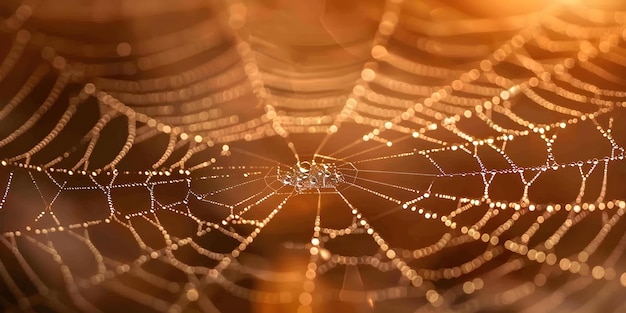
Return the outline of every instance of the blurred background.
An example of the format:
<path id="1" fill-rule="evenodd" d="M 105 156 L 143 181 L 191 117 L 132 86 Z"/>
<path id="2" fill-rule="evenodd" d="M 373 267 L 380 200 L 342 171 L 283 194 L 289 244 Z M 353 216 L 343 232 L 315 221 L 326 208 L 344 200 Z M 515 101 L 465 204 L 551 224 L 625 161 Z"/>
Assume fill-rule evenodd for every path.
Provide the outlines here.
<path id="1" fill-rule="evenodd" d="M 306 1 L 270 0 L 4 0 L 0 4 L 0 305 L 4 312 L 500 312 L 624 312 L 626 280 L 626 200 L 624 163 L 626 86 L 626 4 L 617 0 L 503 1 L 316 0 Z"/>

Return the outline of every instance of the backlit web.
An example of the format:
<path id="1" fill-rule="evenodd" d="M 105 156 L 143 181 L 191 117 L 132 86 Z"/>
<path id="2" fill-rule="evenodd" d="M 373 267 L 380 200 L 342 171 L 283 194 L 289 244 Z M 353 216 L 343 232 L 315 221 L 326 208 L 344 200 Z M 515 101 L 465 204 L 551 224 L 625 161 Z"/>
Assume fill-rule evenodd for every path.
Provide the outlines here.
<path id="1" fill-rule="evenodd" d="M 312 1 L 306 5 L 296 1 L 65 1 L 13 0 L 0 3 L 0 306 L 4 311 L 72 312 L 248 312 L 625 312 L 626 264 L 626 204 L 624 155 L 625 133 L 626 8 L 618 1 L 486 1 L 478 7 L 453 1 Z"/>

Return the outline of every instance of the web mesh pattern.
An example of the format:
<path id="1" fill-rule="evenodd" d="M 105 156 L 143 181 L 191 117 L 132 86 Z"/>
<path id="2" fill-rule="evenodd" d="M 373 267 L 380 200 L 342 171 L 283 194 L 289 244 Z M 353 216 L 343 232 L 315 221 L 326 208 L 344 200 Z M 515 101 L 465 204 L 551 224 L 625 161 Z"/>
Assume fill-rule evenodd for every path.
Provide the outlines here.
<path id="1" fill-rule="evenodd" d="M 565 1 L 519 4 L 519 13 L 494 2 L 490 14 L 447 1 L 312 2 L 307 8 L 281 2 L 195 1 L 136 3 L 98 1 L 60 5 L 55 1 L 24 0 L 0 4 L 0 305 L 5 311 L 104 312 L 124 310 L 150 312 L 623 312 L 626 306 L 622 298 L 626 284 L 626 204 L 624 155 L 625 133 L 626 8 L 622 4 Z"/>

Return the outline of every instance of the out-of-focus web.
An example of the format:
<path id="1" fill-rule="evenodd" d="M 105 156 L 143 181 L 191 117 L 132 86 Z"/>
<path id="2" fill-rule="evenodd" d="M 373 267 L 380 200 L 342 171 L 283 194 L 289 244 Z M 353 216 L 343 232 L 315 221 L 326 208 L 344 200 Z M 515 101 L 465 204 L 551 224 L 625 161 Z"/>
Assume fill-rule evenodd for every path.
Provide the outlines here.
<path id="1" fill-rule="evenodd" d="M 598 297 L 579 300 L 577 312 L 587 312 L 618 296 L 626 284 L 626 269 L 622 264 L 626 242 L 621 223 L 626 207 L 625 199 L 608 197 L 610 167 L 624 160 L 621 134 L 614 131 L 626 94 L 619 70 L 626 65 L 624 13 L 558 3 L 537 13 L 491 20 L 463 18 L 441 21 L 421 18 L 419 8 L 393 0 L 386 1 L 371 44 L 371 57 L 357 69 L 354 82 L 333 90 L 319 90 L 321 97 L 285 92 L 282 85 L 293 80 L 296 89 L 308 80 L 324 79 L 340 84 L 332 77 L 345 69 L 312 69 L 305 77 L 276 71 L 267 60 L 274 47 L 245 27 L 249 8 L 241 2 L 227 2 L 225 19 L 208 18 L 183 30 L 144 41 L 113 45 L 77 43 L 28 27 L 28 19 L 37 9 L 38 1 L 25 1 L 12 16 L 2 20 L 2 31 L 13 39 L 0 67 L 0 83 L 7 78 L 27 51 L 40 50 L 43 61 L 30 72 L 23 85 L 0 110 L 0 121 L 10 120 L 47 75 L 55 79 L 42 104 L 16 129 L 3 132 L 0 148 L 20 141 L 38 126 L 54 106 L 65 108 L 52 129 L 36 145 L 2 159 L 4 187 L 1 200 L 3 256 L 22 270 L 30 289 L 0 261 L 0 274 L 9 293 L 1 296 L 1 305 L 14 312 L 46 306 L 55 311 L 102 311 L 88 291 L 101 288 L 144 307 L 162 312 L 219 311 L 207 289 L 215 284 L 233 296 L 255 303 L 294 304 L 298 312 L 311 312 L 326 298 L 365 304 L 372 310 L 396 299 L 420 299 L 409 306 L 415 311 L 479 312 L 483 309 L 524 306 L 520 311 L 567 311 L 579 291 L 599 287 Z M 309 260 L 303 271 L 276 271 L 244 260 L 275 217 L 297 207 L 291 203 L 306 196 L 318 202 L 310 242 L 285 241 L 276 244 L 291 250 L 308 250 Z M 378 227 L 386 217 L 407 213 L 418 222 L 443 228 L 437 240 L 414 248 L 395 246 Z M 544 176 L 573 170 L 580 174 L 576 195 L 564 202 L 534 200 L 533 191 Z M 78 141 L 56 156 L 44 154 L 77 115 L 80 106 L 95 103 L 100 115 Z M 126 234 L 138 248 L 133 258 L 121 261 L 100 252 L 94 231 L 109 228 Z M 57 203 L 68 193 L 98 193 L 102 212 L 81 221 L 64 220 L 60 212 L 74 209 Z M 217 47 L 224 37 L 232 45 L 192 69 L 167 76 L 134 80 L 131 75 L 177 63 Z M 156 161 L 145 169 L 125 170 L 120 165 L 133 149 L 156 137 L 168 138 Z M 602 148 L 590 158 L 576 142 L 567 142 L 585 157 L 556 153 L 562 135 L 569 130 L 590 129 Z M 93 166 L 96 147 L 106 136 L 104 130 L 121 119 L 126 127 L 119 150 L 102 166 Z M 295 161 L 289 165 L 247 148 L 245 143 L 281 136 Z M 61 274 L 63 290 L 54 289 L 24 251 L 37 247 Z M 527 137 L 544 144 L 545 159 L 530 166 L 509 150 Z M 598 218 L 602 221 L 572 253 L 559 248 L 575 226 Z M 472 244 L 473 258 L 446 267 L 420 261 Z M 88 272 L 75 270 L 60 245 L 81 245 L 95 265 Z M 37 198 L 31 220 L 12 223 L 9 212 L 22 209 L 20 188 L 31 188 Z M 322 134 L 324 138 L 309 161 L 296 152 L 297 134 Z M 118 58 L 137 54 L 137 61 L 90 63 L 73 57 L 85 50 L 95 54 L 112 49 Z M 332 211 L 346 211 L 351 218 L 342 228 L 326 226 L 325 199 L 341 203 Z M 454 42 L 447 37 L 499 32 L 511 33 L 499 43 Z M 342 252 L 337 242 L 352 236 L 376 244 L 376 252 Z M 494 181 L 503 176 L 517 179 L 515 198 L 493 196 Z M 331 176 L 305 173 L 306 186 L 281 176 L 281 167 L 296 174 L 308 163 L 314 170 L 333 169 Z M 148 195 L 148 205 L 123 211 L 124 198 L 115 195 L 137 189 Z M 246 96 L 252 96 L 263 108 L 251 117 L 228 110 Z M 465 60 L 453 66 L 430 65 L 427 58 L 409 58 L 400 48 L 413 52 Z M 173 281 L 147 269 L 150 263 L 165 263 L 184 275 L 184 281 Z M 172 215 L 189 221 L 196 228 L 183 237 L 172 234 L 167 224 Z M 458 178 L 474 185 L 480 179 L 481 194 L 460 194 L 444 182 Z M 386 287 L 368 288 L 368 268 L 390 276 Z M 286 287 L 279 290 L 256 289 L 241 283 L 246 276 Z M 343 285 L 331 285 L 319 279 L 339 268 L 346 268 Z M 205 261 L 202 265 L 187 262 L 176 252 L 188 248 Z M 127 276 L 169 295 L 163 298 L 126 282 Z M 64 105 L 57 101 L 71 84 L 81 86 Z M 162 194 L 161 187 L 186 191 L 174 200 Z M 395 169 L 396 163 L 422 163 L 420 170 Z M 227 241 L 228 249 L 212 247 L 204 238 Z M 458 169 L 453 162 L 469 157 L 472 169 Z M 522 269 L 532 273 L 526 280 L 511 279 Z M 489 132 L 466 126 L 468 121 L 484 126 Z M 159 244 L 148 233 L 147 228 L 158 232 Z M 344 135 L 348 144 L 331 146 Z M 363 207 L 361 199 L 371 199 L 372 207 Z M 524 107 L 534 107 L 535 115 L 524 112 Z M 360 134 L 343 134 L 352 127 Z M 74 50 L 75 43 L 91 49 Z M 206 33 L 215 23 L 223 27 Z M 285 286 L 300 284 L 300 291 Z M 17 178 L 27 178 L 18 188 Z M 319 181 L 334 175 L 335 181 Z M 493 165 L 496 158 L 506 166 Z M 544 285 L 555 289 L 548 295 Z M 479 218 L 464 218 L 480 212 Z"/>

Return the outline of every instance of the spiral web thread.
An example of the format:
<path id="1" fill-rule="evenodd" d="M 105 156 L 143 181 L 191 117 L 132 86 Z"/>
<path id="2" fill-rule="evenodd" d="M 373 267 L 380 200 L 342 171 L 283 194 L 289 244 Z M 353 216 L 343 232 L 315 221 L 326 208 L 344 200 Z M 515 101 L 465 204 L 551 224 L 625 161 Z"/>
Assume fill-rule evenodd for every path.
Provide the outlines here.
<path id="1" fill-rule="evenodd" d="M 26 0 L 1 22 L 7 48 L 0 66 L 0 83 L 8 85 L 21 60 L 33 53 L 43 59 L 19 74 L 27 76 L 0 110 L 2 159 L 2 249 L 0 269 L 4 289 L 0 304 L 8 311 L 106 311 L 106 294 L 144 310 L 164 312 L 230 311 L 212 295 L 216 287 L 243 302 L 284 305 L 300 312 L 331 310 L 323 303 L 337 300 L 365 304 L 368 311 L 401 302 L 405 311 L 478 312 L 498 307 L 527 312 L 592 312 L 604 306 L 619 313 L 626 308 L 619 298 L 626 284 L 624 214 L 626 207 L 620 176 L 624 151 L 621 129 L 626 59 L 626 11 L 606 11 L 578 4 L 557 3 L 532 14 L 489 19 L 468 17 L 449 7 L 441 20 L 425 16 L 428 6 L 387 0 L 368 44 L 370 56 L 340 64 L 286 71 L 284 67 L 295 69 L 273 43 L 248 33 L 247 14 L 253 9 L 240 2 L 210 3 L 207 8 L 228 14 L 208 14 L 182 29 L 147 40 L 99 44 L 59 37 L 29 24 L 42 2 Z M 252 249 L 276 217 L 302 205 L 303 200 L 316 210 L 308 241 L 285 237 L 274 245 L 309 255 L 304 268 L 275 271 L 256 258 L 276 259 Z M 346 178 L 329 184 L 312 183 L 304 190 L 281 178 L 279 168 L 297 172 L 305 161 L 334 167 Z M 394 215 L 431 233 L 427 238 L 386 239 Z M 61 139 L 83 108 L 99 114 L 73 143 Z M 103 233 L 118 233 L 127 255 L 118 257 L 104 253 Z M 248 145 L 265 140 L 286 146 L 288 154 L 277 160 Z M 139 169 L 124 158 L 139 149 L 159 150 L 153 163 Z M 318 135 L 319 143 L 308 160 L 296 152 L 303 147 L 299 135 Z M 153 70 L 195 58 L 193 67 L 168 75 Z M 31 95 L 46 79 L 53 82 L 36 108 L 30 109 Z M 102 141 L 118 143 L 109 160 L 94 160 Z M 342 250 L 342 239 L 362 241 L 362 251 Z M 448 263 L 435 261 L 438 255 L 454 256 L 455 250 L 471 254 Z M 177 273 L 177 280 L 151 268 L 156 262 Z M 327 215 L 346 214 L 341 223 L 324 224 Z M 245 283 L 246 279 L 278 286 L 266 290 Z M 129 194 L 140 194 L 144 199 L 127 205 Z M 124 136 L 104 134 L 110 128 L 121 128 Z M 49 127 L 45 135 L 35 132 L 38 127 Z M 339 44 L 332 48 L 341 51 L 351 48 Z M 149 71 L 150 78 L 132 78 Z M 343 278 L 324 281 L 326 275 Z"/>

